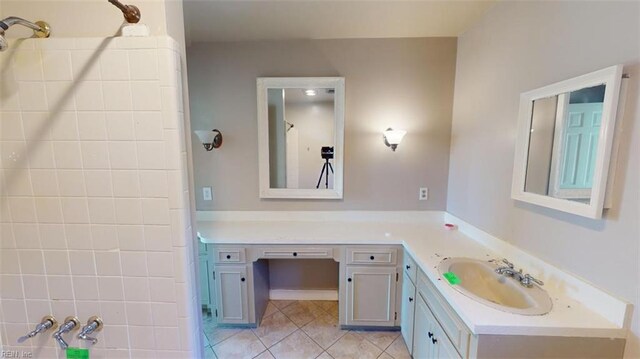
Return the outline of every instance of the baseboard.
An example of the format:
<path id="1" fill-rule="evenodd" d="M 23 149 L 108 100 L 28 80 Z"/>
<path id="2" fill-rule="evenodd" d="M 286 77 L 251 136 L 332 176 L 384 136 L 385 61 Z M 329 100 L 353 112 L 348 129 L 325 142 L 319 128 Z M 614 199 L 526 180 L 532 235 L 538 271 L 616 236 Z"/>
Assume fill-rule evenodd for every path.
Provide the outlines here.
<path id="1" fill-rule="evenodd" d="M 338 290 L 295 290 L 273 289 L 269 289 L 269 298 L 272 300 L 323 300 L 338 301 Z"/>

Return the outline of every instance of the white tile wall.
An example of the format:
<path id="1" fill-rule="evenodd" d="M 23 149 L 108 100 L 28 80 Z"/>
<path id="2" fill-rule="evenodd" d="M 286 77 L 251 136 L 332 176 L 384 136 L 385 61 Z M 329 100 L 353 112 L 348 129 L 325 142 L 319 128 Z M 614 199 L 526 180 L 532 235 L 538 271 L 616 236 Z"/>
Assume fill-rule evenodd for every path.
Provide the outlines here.
<path id="1" fill-rule="evenodd" d="M 181 77 L 177 47 L 170 38 L 109 39 L 68 39 L 26 40 L 1 55 L 0 106 L 0 331 L 4 350 L 29 350 L 38 358 L 65 357 L 48 334 L 18 345 L 15 340 L 36 324 L 43 315 L 53 314 L 60 320 L 69 315 L 77 315 L 84 323 L 90 315 L 100 315 L 106 324 L 104 330 L 97 335 L 100 341 L 92 350 L 92 358 L 191 357 L 197 352 L 197 300 L 194 277 L 190 218 L 185 145 L 181 99 Z M 76 339 L 70 339 L 72 346 L 80 346 Z"/>

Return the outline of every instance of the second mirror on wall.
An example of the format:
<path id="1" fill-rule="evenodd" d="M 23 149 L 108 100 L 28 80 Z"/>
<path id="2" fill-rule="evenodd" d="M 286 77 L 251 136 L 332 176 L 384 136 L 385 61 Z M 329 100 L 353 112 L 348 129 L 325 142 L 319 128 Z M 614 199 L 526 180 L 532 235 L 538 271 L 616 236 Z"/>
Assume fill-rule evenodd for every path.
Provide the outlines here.
<path id="1" fill-rule="evenodd" d="M 260 192 L 261 198 L 282 198 L 337 199 L 342 198 L 343 145 L 344 111 L 344 78 L 258 78 L 257 83 L 258 109 Z"/>
<path id="2" fill-rule="evenodd" d="M 514 199 L 532 203 L 592 218 L 601 218 L 605 198 L 622 73 L 621 65 L 608 68 L 521 94 L 519 127 L 512 193 Z"/>

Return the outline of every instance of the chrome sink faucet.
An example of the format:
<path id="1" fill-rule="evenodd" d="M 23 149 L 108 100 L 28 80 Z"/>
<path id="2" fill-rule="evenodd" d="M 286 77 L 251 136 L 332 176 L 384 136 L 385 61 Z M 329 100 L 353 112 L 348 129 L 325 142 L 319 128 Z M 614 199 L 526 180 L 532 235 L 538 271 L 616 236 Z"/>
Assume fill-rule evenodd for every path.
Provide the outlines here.
<path id="1" fill-rule="evenodd" d="M 512 263 L 506 259 L 502 259 L 502 261 L 505 265 L 495 269 L 495 272 L 499 274 L 504 276 L 513 278 L 518 281 L 522 285 L 528 288 L 532 287 L 534 283 L 540 285 L 540 286 L 544 284 L 542 281 L 535 278 L 529 274 L 523 274 L 523 269 L 516 270 L 513 263 Z"/>
<path id="2" fill-rule="evenodd" d="M 507 265 L 506 266 L 502 266 L 495 269 L 495 272 L 502 275 L 512 277 L 517 273 L 518 273 L 514 268 L 514 264 L 512 263 L 506 259 L 502 259 L 502 262 Z"/>

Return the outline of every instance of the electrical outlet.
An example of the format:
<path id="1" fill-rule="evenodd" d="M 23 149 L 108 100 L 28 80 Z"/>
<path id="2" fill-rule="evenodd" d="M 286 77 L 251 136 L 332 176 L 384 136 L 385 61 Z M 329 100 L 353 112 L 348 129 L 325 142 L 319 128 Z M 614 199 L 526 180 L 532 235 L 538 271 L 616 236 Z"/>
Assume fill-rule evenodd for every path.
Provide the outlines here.
<path id="1" fill-rule="evenodd" d="M 419 188 L 419 200 L 423 201 L 428 199 L 428 188 L 424 187 L 423 188 Z"/>
<path id="2" fill-rule="evenodd" d="M 213 196 L 212 193 L 212 188 L 210 187 L 203 187 L 202 189 L 203 195 L 203 199 L 206 201 L 211 201 Z"/>

